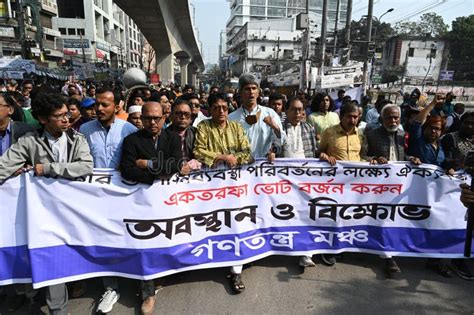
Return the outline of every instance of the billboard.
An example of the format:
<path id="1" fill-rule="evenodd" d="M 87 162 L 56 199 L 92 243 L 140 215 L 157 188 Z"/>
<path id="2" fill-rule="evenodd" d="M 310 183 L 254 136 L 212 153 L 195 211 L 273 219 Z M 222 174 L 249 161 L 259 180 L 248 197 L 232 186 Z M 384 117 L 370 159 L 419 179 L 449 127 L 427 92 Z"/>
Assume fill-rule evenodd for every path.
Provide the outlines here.
<path id="1" fill-rule="evenodd" d="M 354 85 L 358 84 L 362 84 L 363 76 L 363 62 L 356 62 L 346 66 L 328 67 L 324 68 L 322 75 L 318 76 L 313 73 L 312 80 L 312 84 L 311 88 L 335 88 Z"/>

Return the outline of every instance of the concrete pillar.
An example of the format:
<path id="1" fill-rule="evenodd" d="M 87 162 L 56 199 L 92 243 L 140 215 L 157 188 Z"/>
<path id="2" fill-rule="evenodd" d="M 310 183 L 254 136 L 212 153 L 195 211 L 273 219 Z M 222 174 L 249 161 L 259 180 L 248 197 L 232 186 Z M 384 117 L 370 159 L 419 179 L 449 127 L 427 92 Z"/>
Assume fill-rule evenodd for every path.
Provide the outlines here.
<path id="1" fill-rule="evenodd" d="M 192 87 L 193 85 L 196 89 L 200 88 L 198 86 L 197 77 L 197 73 L 193 72 L 191 77 L 191 81 Z"/>
<path id="2" fill-rule="evenodd" d="M 195 67 L 193 67 L 190 65 L 188 65 L 187 70 L 188 74 L 188 78 L 187 81 L 189 85 L 193 85 L 194 86 L 193 80 L 194 78 L 193 79 L 195 72 Z"/>
<path id="3" fill-rule="evenodd" d="M 160 76 L 160 80 L 165 84 L 169 82 L 170 81 L 174 81 L 174 75 L 173 58 L 173 54 L 170 54 L 162 61 L 156 65 L 156 71 Z"/>
<path id="4" fill-rule="evenodd" d="M 181 86 L 186 86 L 184 85 L 188 84 L 188 65 L 190 62 L 190 58 L 182 58 L 178 61 L 180 62 L 181 78 Z"/>

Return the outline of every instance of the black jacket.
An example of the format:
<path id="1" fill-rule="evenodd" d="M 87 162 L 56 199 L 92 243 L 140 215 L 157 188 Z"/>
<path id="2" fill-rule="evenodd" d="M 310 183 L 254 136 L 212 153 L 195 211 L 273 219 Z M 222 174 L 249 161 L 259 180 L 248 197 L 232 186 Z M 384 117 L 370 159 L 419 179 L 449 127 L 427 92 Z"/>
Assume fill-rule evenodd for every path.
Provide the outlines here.
<path id="1" fill-rule="evenodd" d="M 155 144 L 151 135 L 146 130 L 142 129 L 126 137 L 123 142 L 120 169 L 122 177 L 128 180 L 136 181 L 142 183 L 151 184 L 161 176 L 174 174 L 178 172 L 182 162 L 181 143 L 180 139 L 178 135 L 166 129 L 162 130 L 157 142 L 157 147 L 155 150 Z M 145 170 L 137 167 L 135 162 L 140 159 L 153 160 L 153 167 Z"/>
<path id="2" fill-rule="evenodd" d="M 406 155 L 404 150 L 405 136 L 404 138 L 405 133 L 399 129 L 398 129 L 396 133 L 390 133 L 382 126 L 377 127 L 377 128 L 370 130 L 365 134 L 367 143 L 367 151 L 366 155 L 370 158 L 384 157 L 388 160 L 389 159 L 390 141 L 390 137 L 395 137 L 395 144 L 397 149 L 396 153 L 398 161 L 407 161 L 410 157 Z"/>
<path id="3" fill-rule="evenodd" d="M 15 121 L 11 121 L 12 139 L 11 144 L 13 144 L 17 142 L 19 138 L 29 132 L 34 132 L 37 128 L 34 126 L 26 123 Z"/>
<path id="4" fill-rule="evenodd" d="M 195 140 L 195 136 L 197 129 L 196 127 L 190 126 L 186 129 L 185 133 L 184 142 L 184 149 L 189 159 L 194 159 L 194 155 L 193 152 Z M 172 124 L 168 129 L 172 131 L 177 134 L 177 132 L 173 126 Z"/>

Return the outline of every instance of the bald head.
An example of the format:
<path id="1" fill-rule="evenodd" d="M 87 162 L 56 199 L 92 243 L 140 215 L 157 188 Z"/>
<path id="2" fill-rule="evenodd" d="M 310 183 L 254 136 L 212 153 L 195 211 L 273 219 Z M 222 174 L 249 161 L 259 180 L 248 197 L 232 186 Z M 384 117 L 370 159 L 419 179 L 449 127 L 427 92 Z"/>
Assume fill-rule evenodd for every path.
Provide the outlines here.
<path id="1" fill-rule="evenodd" d="M 154 137 L 158 136 L 160 133 L 165 121 L 165 118 L 163 114 L 162 105 L 157 102 L 146 102 L 142 108 L 142 115 L 141 117 L 143 124 L 144 129 L 150 133 Z"/>
<path id="2" fill-rule="evenodd" d="M 149 101 L 150 102 L 146 102 L 142 107 L 142 115 L 148 115 L 148 113 L 154 111 L 152 112 L 159 111 L 160 113 L 160 117 L 162 114 L 162 106 L 159 102 L 155 102 Z"/>

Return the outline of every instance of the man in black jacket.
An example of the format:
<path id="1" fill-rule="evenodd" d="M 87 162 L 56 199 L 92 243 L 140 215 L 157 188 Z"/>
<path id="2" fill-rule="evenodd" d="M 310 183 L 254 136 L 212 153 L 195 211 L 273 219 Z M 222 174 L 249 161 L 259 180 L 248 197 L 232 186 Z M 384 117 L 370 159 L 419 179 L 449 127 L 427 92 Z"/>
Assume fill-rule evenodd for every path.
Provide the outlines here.
<path id="1" fill-rule="evenodd" d="M 182 161 L 181 140 L 179 136 L 175 133 L 163 128 L 166 118 L 163 112 L 161 104 L 157 102 L 147 102 L 142 108 L 142 120 L 144 128 L 126 137 L 123 142 L 120 168 L 122 177 L 128 180 L 149 184 L 153 184 L 154 180 L 162 176 L 168 176 L 179 171 L 183 174 L 189 173 L 189 166 L 186 164 L 181 168 Z M 141 308 L 142 314 L 152 314 L 156 300 L 155 293 L 155 287 L 153 279 L 146 281 L 142 281 L 142 296 L 143 302 Z"/>
<path id="2" fill-rule="evenodd" d="M 171 118 L 172 123 L 167 129 L 172 131 L 179 135 L 181 142 L 181 148 L 184 159 L 188 161 L 194 158 L 193 152 L 196 132 L 196 127 L 192 126 L 192 108 L 189 102 L 181 99 L 176 102 L 172 107 Z"/>
<path id="3" fill-rule="evenodd" d="M 147 102 L 142 109 L 142 119 L 144 128 L 126 137 L 123 143 L 120 169 L 122 177 L 128 180 L 149 184 L 160 177 L 170 175 L 181 171 L 182 156 L 181 145 L 181 140 L 177 134 L 163 128 L 166 118 L 163 113 L 160 103 L 156 102 Z M 186 164 L 181 172 L 186 173 Z"/>
<path id="4" fill-rule="evenodd" d="M 405 132 L 399 129 L 401 116 L 401 111 L 399 106 L 395 104 L 388 104 L 382 108 L 380 118 L 382 125 L 366 132 L 361 154 L 362 158 L 368 161 L 372 164 L 386 164 L 390 161 L 408 161 L 417 165 L 421 163 L 418 158 L 407 155 L 404 150 Z M 395 260 L 389 255 L 381 255 L 385 262 L 385 272 L 388 278 L 393 277 L 395 273 L 400 273 L 401 271 Z"/>

